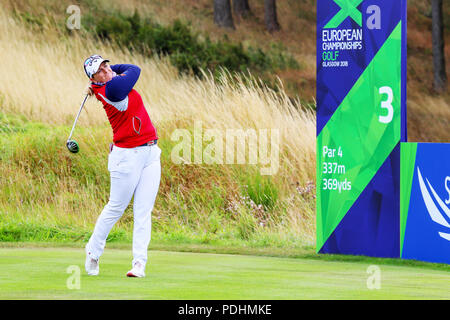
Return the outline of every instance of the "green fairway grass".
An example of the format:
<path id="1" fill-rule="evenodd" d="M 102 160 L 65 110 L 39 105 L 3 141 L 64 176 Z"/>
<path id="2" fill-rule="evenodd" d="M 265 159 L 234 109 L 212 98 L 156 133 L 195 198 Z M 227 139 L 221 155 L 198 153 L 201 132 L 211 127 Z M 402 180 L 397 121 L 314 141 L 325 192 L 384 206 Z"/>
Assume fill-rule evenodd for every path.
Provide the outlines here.
<path id="1" fill-rule="evenodd" d="M 126 273 L 131 267 L 132 254 L 130 250 L 108 248 L 100 260 L 100 275 L 95 277 L 85 275 L 84 267 L 84 250 L 80 248 L 41 248 L 0 248 L 0 299 L 173 299 L 181 300 L 196 299 L 267 299 L 271 300 L 284 299 L 450 299 L 450 272 L 415 266 L 390 265 L 378 264 L 381 278 L 381 289 L 368 289 L 367 280 L 371 275 L 366 273 L 371 261 L 334 261 L 317 259 L 273 257 L 186 252 L 150 251 L 146 278 L 126 278 Z M 70 289 L 66 283 L 72 284 L 76 273 L 68 271 L 80 269 L 80 289 Z"/>

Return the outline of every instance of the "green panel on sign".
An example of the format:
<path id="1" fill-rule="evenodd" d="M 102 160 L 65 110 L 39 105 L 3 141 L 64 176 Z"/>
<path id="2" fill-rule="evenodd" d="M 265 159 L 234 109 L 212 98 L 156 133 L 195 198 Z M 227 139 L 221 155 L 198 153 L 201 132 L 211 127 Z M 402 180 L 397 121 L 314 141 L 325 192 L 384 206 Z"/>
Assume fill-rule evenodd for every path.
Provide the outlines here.
<path id="1" fill-rule="evenodd" d="M 379 169 L 400 140 L 401 131 L 401 23 L 400 22 L 339 106 L 317 138 L 317 252 L 320 249 Z"/>
<path id="2" fill-rule="evenodd" d="M 417 143 L 401 143 L 401 160 L 400 165 L 401 165 L 400 188 L 400 252 L 400 256 L 401 256 L 403 249 L 404 236 L 405 234 L 407 217 L 409 209 L 409 204 L 410 200 L 411 190 L 414 173 L 415 162 L 417 150 Z"/>

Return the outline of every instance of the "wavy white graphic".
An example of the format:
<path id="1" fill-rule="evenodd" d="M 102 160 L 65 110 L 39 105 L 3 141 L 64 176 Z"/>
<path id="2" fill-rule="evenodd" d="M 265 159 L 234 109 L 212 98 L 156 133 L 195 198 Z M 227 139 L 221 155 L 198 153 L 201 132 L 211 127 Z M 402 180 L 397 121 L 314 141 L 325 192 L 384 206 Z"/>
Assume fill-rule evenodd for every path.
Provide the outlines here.
<path id="1" fill-rule="evenodd" d="M 421 174 L 419 167 L 417 167 L 420 189 L 427 209 L 430 216 L 433 221 L 441 225 L 450 229 L 450 225 L 447 221 L 444 216 L 436 205 L 426 186 Z M 444 203 L 440 198 L 431 185 L 427 178 L 426 180 L 427 184 L 431 191 L 434 198 L 439 205 L 443 212 L 450 218 L 450 210 Z M 450 241 L 450 233 L 439 232 L 440 237 Z"/>
<path id="2" fill-rule="evenodd" d="M 439 235 L 443 238 L 449 241 L 450 241 L 450 234 L 445 233 L 441 232 L 439 232 Z"/>

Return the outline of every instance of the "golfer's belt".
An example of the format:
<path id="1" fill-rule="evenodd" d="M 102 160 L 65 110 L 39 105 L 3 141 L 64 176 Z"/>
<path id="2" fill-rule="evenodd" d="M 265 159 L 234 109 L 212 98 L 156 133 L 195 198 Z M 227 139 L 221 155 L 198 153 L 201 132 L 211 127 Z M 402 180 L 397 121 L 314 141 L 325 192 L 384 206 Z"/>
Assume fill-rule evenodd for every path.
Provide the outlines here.
<path id="1" fill-rule="evenodd" d="M 157 139 L 153 140 L 152 140 L 143 144 L 137 147 L 147 146 L 150 146 L 158 144 L 157 143 Z"/>

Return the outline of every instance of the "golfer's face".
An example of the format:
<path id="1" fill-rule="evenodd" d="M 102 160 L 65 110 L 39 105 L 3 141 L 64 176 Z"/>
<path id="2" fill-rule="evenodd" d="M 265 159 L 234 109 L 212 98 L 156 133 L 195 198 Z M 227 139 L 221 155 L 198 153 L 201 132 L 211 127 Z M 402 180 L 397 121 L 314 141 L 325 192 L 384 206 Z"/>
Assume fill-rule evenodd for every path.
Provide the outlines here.
<path id="1" fill-rule="evenodd" d="M 103 83 L 107 82 L 111 80 L 113 76 L 112 70 L 107 62 L 102 62 L 97 72 L 93 75 L 93 79 L 95 82 L 99 82 Z"/>

